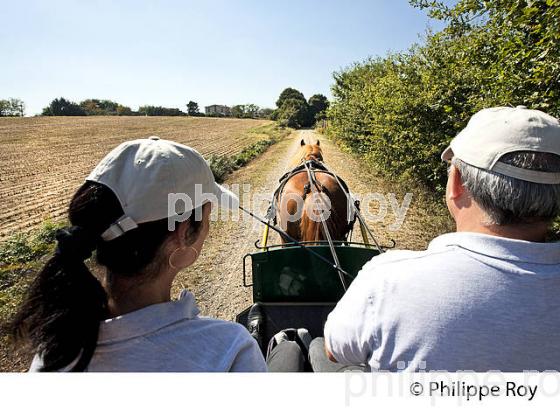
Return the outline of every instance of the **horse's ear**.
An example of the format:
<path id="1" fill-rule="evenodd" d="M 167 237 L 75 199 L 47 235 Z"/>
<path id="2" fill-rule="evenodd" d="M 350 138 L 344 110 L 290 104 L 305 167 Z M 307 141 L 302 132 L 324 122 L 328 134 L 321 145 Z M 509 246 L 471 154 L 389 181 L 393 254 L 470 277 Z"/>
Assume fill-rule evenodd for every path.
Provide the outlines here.
<path id="1" fill-rule="evenodd" d="M 317 140 L 316 145 L 319 146 L 320 146 L 320 142 L 321 141 Z"/>
<path id="2" fill-rule="evenodd" d="M 303 146 L 306 145 L 304 139 L 302 139 L 300 143 L 302 147 Z"/>

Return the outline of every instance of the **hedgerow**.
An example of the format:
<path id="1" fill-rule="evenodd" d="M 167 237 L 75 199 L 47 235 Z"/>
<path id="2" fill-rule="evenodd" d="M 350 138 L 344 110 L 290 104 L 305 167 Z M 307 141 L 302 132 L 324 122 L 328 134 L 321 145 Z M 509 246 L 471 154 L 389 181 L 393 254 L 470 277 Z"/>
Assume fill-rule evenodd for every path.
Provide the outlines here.
<path id="1" fill-rule="evenodd" d="M 443 190 L 446 174 L 439 155 L 452 138 L 463 128 L 470 117 L 480 109 L 492 106 L 522 105 L 543 110 L 555 116 L 560 116 L 560 0 L 490 0 L 482 2 L 478 0 L 460 0 L 452 8 L 439 1 L 412 0 L 414 6 L 427 9 L 430 16 L 447 21 L 446 28 L 438 33 L 427 32 L 424 44 L 411 47 L 408 51 L 362 61 L 334 74 L 335 83 L 332 87 L 334 100 L 328 112 L 329 132 L 343 145 L 367 157 L 378 168 L 388 175 L 398 178 L 416 180 L 437 191 Z"/>

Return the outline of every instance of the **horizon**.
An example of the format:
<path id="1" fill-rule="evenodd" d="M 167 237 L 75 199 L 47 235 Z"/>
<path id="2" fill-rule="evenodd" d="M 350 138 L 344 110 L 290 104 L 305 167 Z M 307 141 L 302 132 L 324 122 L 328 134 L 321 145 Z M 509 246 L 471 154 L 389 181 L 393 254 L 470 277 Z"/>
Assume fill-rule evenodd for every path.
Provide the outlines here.
<path id="1" fill-rule="evenodd" d="M 164 106 L 184 110 L 189 99 L 197 102 L 202 113 L 205 106 L 217 104 L 230 106 L 251 103 L 263 108 L 275 108 L 275 102 L 282 89 L 293 87 L 303 92 L 307 99 L 314 94 L 324 94 L 331 100 L 332 73 L 367 58 L 405 50 L 420 41 L 427 28 L 440 29 L 442 24 L 427 17 L 423 11 L 412 7 L 406 0 L 391 3 L 359 1 L 341 7 L 339 3 L 330 0 L 323 3 L 287 1 L 280 4 L 265 4 L 252 0 L 234 4 L 223 0 L 207 3 L 167 1 L 153 5 L 146 1 L 133 2 L 128 0 L 116 4 L 103 0 L 86 4 L 64 0 L 47 4 L 35 0 L 25 4 L 12 4 L 3 15 L 0 27 L 0 43 L 5 60 L 0 69 L 0 99 L 19 98 L 26 103 L 26 116 L 38 115 L 53 99 L 63 97 L 76 103 L 88 98 L 112 100 L 136 110 L 142 105 Z"/>

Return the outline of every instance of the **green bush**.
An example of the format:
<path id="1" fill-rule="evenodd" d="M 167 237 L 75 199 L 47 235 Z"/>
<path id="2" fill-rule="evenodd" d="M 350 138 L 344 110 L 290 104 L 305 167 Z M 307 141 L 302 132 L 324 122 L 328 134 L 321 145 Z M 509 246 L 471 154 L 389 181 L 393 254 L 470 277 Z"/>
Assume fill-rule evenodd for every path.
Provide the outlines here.
<path id="1" fill-rule="evenodd" d="M 19 233 L 14 235 L 4 242 L 0 244 L 0 267 L 20 264 L 32 261 L 39 258 L 52 250 L 54 246 L 56 231 L 61 228 L 63 224 L 53 222 L 47 219 L 36 232 L 27 234 Z"/>
<path id="2" fill-rule="evenodd" d="M 32 248 L 31 243 L 27 235 L 23 234 L 16 234 L 8 239 L 0 248 L 0 260 L 2 264 L 11 264 L 30 261 L 35 257 L 35 253 Z"/>
<path id="3" fill-rule="evenodd" d="M 234 162 L 237 167 L 242 167 L 262 153 L 270 146 L 276 142 L 275 138 L 264 140 L 258 141 L 243 150 L 237 155 L 234 158 Z"/>
<path id="4" fill-rule="evenodd" d="M 215 180 L 219 183 L 223 182 L 226 176 L 235 170 L 235 165 L 234 160 L 230 157 L 226 155 L 210 155 L 207 161 L 213 173 Z"/>
<path id="5" fill-rule="evenodd" d="M 442 2 L 429 0 L 414 0 L 412 5 L 428 9 L 430 16 L 448 21 L 447 27 L 440 33 L 428 33 L 424 44 L 413 46 L 409 51 L 363 61 L 334 74 L 335 83 L 332 87 L 334 100 L 328 111 L 329 131 L 342 145 L 367 157 L 379 169 L 392 177 L 416 180 L 437 191 L 443 191 L 446 175 L 439 155 L 452 138 L 463 128 L 470 117 L 480 109 L 500 105 L 523 105 L 544 110 L 557 117 L 560 113 L 560 0 L 491 0 L 483 2 L 476 0 L 460 0 L 450 8 Z"/>

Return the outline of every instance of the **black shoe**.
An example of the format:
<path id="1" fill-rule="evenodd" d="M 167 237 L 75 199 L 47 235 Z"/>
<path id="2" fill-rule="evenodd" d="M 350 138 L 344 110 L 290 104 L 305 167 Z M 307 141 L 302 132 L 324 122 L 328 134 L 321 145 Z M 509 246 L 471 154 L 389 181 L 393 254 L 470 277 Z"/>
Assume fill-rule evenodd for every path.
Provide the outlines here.
<path id="1" fill-rule="evenodd" d="M 260 305 L 256 303 L 250 309 L 247 318 L 247 328 L 252 337 L 256 340 L 259 347 L 262 351 L 264 331 L 264 319 Z"/>

